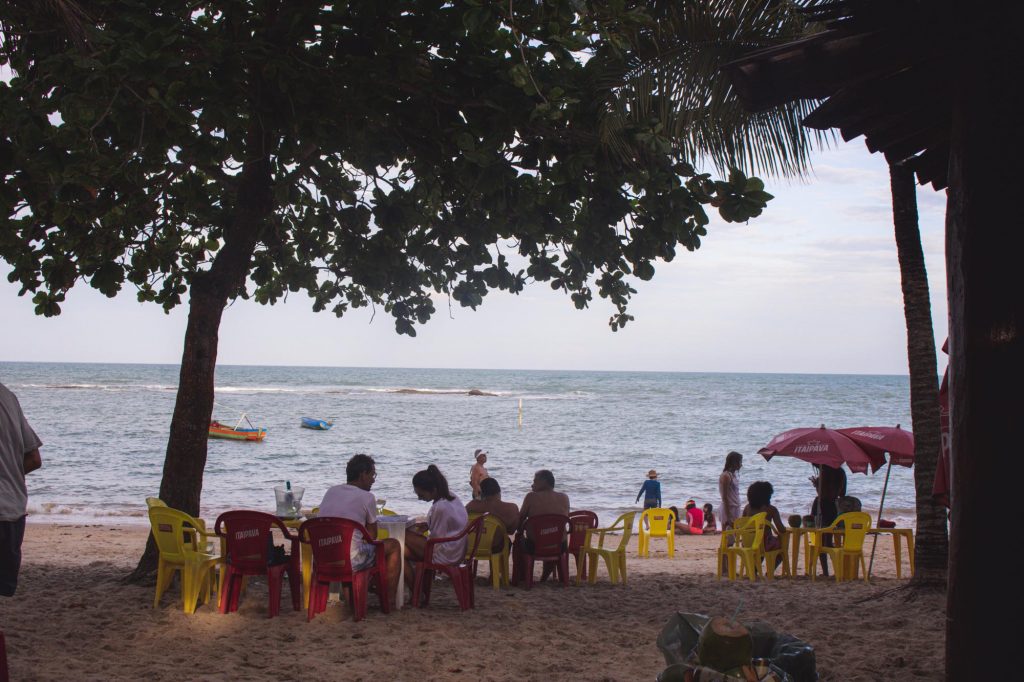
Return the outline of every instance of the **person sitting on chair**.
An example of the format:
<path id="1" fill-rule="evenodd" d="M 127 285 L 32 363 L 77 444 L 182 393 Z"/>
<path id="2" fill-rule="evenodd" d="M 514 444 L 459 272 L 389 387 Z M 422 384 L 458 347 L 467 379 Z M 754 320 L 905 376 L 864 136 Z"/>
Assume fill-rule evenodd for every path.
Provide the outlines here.
<path id="1" fill-rule="evenodd" d="M 346 465 L 346 483 L 329 488 L 319 506 L 318 517 L 336 517 L 351 520 L 364 526 L 373 540 L 377 535 L 376 497 L 370 492 L 376 478 L 375 462 L 369 455 L 355 454 Z M 396 538 L 383 539 L 387 568 L 388 596 L 393 608 L 396 602 L 398 585 L 401 547 Z M 354 570 L 361 570 L 370 566 L 375 560 L 374 547 L 360 538 L 353 539 L 351 561 Z"/>
<path id="2" fill-rule="evenodd" d="M 525 529 L 525 522 L 529 517 L 547 514 L 555 514 L 568 516 L 570 507 L 569 498 L 565 493 L 555 491 L 555 479 L 553 473 L 549 470 L 540 470 L 535 473 L 530 493 L 526 495 L 520 508 L 519 527 Z"/>
<path id="3" fill-rule="evenodd" d="M 415 570 L 411 562 L 423 560 L 427 538 L 423 531 L 428 530 L 431 538 L 449 537 L 456 535 L 465 529 L 468 524 L 468 515 L 466 509 L 457 497 L 450 492 L 447 480 L 440 470 L 432 464 L 425 470 L 417 472 L 412 479 L 413 487 L 418 499 L 433 502 L 424 527 L 422 523 L 407 530 L 405 552 L 406 560 L 410 562 L 405 573 L 407 586 L 413 587 Z M 437 544 L 434 548 L 432 557 L 434 563 L 456 565 L 465 559 L 468 539 L 464 537 L 460 541 Z"/>
<path id="4" fill-rule="evenodd" d="M 501 501 L 501 489 L 498 482 L 492 478 L 485 478 L 480 483 L 481 499 L 469 501 L 466 505 L 467 513 L 489 513 L 502 522 L 509 536 L 514 535 L 518 527 L 520 512 L 519 508 L 515 503 Z M 505 538 L 495 537 L 493 551 L 501 551 Z"/>
<path id="5" fill-rule="evenodd" d="M 516 536 L 516 542 L 520 550 L 532 551 L 533 538 L 524 537 L 526 530 L 526 522 L 532 516 L 555 514 L 568 517 L 570 508 L 569 497 L 564 493 L 555 491 L 555 478 L 551 470 L 540 470 L 535 473 L 532 485 L 531 492 L 526 495 L 520 508 L 519 527 L 523 532 Z M 547 579 L 553 569 L 553 564 L 545 563 L 542 575 L 541 582 Z"/>
<path id="6" fill-rule="evenodd" d="M 751 516 L 765 511 L 767 522 L 765 526 L 763 547 L 767 552 L 781 548 L 781 535 L 785 530 L 779 511 L 771 503 L 771 498 L 774 492 L 773 487 L 769 482 L 759 481 L 750 485 L 747 492 L 748 504 L 743 508 L 742 516 Z M 772 525 L 776 528 L 778 532 L 773 532 Z M 781 557 L 776 559 L 781 562 Z"/>

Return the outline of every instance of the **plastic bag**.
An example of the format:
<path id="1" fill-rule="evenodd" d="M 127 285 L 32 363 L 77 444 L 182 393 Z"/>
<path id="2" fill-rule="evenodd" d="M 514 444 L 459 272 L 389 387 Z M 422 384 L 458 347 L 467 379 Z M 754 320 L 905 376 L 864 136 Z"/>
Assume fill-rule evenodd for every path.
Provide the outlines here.
<path id="1" fill-rule="evenodd" d="M 777 632 L 770 624 L 758 621 L 742 624 L 749 630 L 752 640 L 754 657 L 770 659 L 770 670 L 781 682 L 814 682 L 818 679 L 815 656 L 813 647 L 791 635 Z M 702 614 L 678 612 L 670 617 L 657 638 L 657 646 L 664 656 L 667 667 L 658 678 L 664 682 L 687 679 L 685 675 L 687 670 L 693 673 L 692 680 L 714 680 L 709 669 L 700 669 L 694 653 L 700 634 L 710 617 Z M 722 680 L 743 679 L 742 677 L 730 677 L 718 672 Z"/>

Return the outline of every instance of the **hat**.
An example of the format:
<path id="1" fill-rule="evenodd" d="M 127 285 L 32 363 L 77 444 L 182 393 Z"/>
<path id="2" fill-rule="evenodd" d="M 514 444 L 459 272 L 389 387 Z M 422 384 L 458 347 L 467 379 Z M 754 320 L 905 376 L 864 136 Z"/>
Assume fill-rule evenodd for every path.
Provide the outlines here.
<path id="1" fill-rule="evenodd" d="M 488 453 L 486 450 L 482 449 L 476 449 L 474 453 L 474 457 L 478 457 L 481 455 L 485 455 L 485 457 Z"/>
<path id="2" fill-rule="evenodd" d="M 684 505 L 684 507 L 696 506 L 695 501 L 692 499 L 688 499 Z"/>
<path id="3" fill-rule="evenodd" d="M 648 478 L 657 478 L 658 474 L 656 470 L 653 469 L 648 472 Z"/>

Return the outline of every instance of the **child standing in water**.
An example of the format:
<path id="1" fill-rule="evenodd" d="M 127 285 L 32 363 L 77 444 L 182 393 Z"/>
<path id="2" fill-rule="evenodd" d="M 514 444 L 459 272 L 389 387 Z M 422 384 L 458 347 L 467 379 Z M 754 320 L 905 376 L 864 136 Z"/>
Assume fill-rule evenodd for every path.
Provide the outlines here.
<path id="1" fill-rule="evenodd" d="M 659 474 L 653 469 L 648 472 L 648 479 L 643 484 L 637 496 L 636 501 L 638 503 L 642 495 L 644 498 L 644 509 L 655 508 L 661 507 L 662 500 L 660 483 L 657 479 Z"/>

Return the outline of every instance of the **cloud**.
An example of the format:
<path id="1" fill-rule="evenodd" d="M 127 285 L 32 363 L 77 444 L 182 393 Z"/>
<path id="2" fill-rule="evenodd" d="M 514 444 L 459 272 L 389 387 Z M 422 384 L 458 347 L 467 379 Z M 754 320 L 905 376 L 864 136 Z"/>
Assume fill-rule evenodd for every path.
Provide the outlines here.
<path id="1" fill-rule="evenodd" d="M 814 180 L 824 183 L 847 185 L 854 184 L 867 184 L 876 185 L 880 183 L 887 183 L 887 178 L 877 170 L 867 168 L 845 167 L 830 165 L 814 166 L 813 173 Z"/>
<path id="2" fill-rule="evenodd" d="M 874 221 L 885 220 L 891 221 L 892 217 L 892 210 L 891 205 L 881 203 L 877 204 L 863 204 L 844 207 L 841 211 L 843 215 L 860 220 Z"/>

